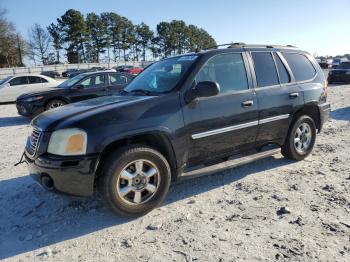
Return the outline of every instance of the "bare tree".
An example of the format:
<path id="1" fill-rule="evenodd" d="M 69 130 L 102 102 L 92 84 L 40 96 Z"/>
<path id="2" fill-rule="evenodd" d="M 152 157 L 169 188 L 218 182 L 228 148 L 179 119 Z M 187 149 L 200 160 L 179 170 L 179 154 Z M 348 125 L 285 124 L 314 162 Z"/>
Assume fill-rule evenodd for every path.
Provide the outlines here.
<path id="1" fill-rule="evenodd" d="M 29 33 L 29 55 L 33 60 L 35 64 L 35 60 L 39 60 L 44 65 L 48 63 L 48 56 L 49 50 L 51 43 L 51 39 L 50 35 L 45 28 L 41 27 L 40 25 L 36 23 L 30 28 Z"/>

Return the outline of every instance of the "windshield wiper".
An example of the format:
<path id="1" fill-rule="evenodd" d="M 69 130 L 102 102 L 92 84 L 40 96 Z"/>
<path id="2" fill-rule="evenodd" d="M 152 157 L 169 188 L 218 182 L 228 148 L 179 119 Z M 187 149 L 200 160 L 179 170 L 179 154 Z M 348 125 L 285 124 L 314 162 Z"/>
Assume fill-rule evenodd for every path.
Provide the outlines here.
<path id="1" fill-rule="evenodd" d="M 144 94 L 148 96 L 154 95 L 154 93 L 148 90 L 142 89 L 134 89 L 136 90 L 131 90 L 130 93 L 140 93 Z"/>

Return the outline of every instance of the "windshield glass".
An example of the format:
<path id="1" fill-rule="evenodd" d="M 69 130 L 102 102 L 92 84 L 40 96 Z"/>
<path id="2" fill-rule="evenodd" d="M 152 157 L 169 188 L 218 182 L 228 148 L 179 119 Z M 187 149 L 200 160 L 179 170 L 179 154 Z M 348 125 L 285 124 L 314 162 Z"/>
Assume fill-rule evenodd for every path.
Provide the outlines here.
<path id="1" fill-rule="evenodd" d="M 4 84 L 5 82 L 12 78 L 12 76 L 9 76 L 1 80 L 0 81 L 0 85 Z"/>
<path id="2" fill-rule="evenodd" d="M 336 68 L 339 69 L 350 69 L 350 62 L 343 62 Z"/>
<path id="3" fill-rule="evenodd" d="M 80 74 L 76 76 L 65 81 L 59 85 L 58 84 L 58 88 L 70 88 L 78 82 L 83 78 L 86 76 L 84 74 Z"/>
<path id="4" fill-rule="evenodd" d="M 126 87 L 124 90 L 128 92 L 139 91 L 144 91 L 155 94 L 159 94 L 168 92 L 172 90 L 177 84 L 190 67 L 197 57 L 196 55 L 184 55 L 186 56 L 175 57 L 159 61 L 153 64 L 147 68 L 128 85 Z"/>

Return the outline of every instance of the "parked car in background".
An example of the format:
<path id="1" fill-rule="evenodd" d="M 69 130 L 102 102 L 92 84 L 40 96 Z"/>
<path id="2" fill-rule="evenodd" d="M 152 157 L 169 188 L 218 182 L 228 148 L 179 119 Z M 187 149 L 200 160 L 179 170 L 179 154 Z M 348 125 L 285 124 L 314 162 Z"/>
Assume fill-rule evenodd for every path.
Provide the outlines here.
<path id="1" fill-rule="evenodd" d="M 76 69 L 67 69 L 66 71 L 62 72 L 62 77 L 69 77 L 71 73 L 72 73 L 78 70 L 79 69 L 74 68 Z"/>
<path id="2" fill-rule="evenodd" d="M 116 71 L 120 72 L 129 73 L 127 74 L 137 75 L 143 71 L 144 69 L 140 67 L 137 67 L 129 65 L 124 65 L 122 66 L 118 66 L 114 68 Z"/>
<path id="3" fill-rule="evenodd" d="M 53 78 L 59 78 L 61 76 L 60 73 L 59 73 L 56 71 L 44 71 L 40 74 L 43 75 Z"/>
<path id="4" fill-rule="evenodd" d="M 329 116 L 330 105 L 327 101 L 327 82 L 318 64 L 310 54 L 293 47 L 245 45 L 237 44 L 224 49 L 215 49 L 168 58 L 154 63 L 126 86 L 120 96 L 99 98 L 72 104 L 41 114 L 32 121 L 32 132 L 27 141 L 24 155 L 29 167 L 31 176 L 49 190 L 80 196 L 92 196 L 95 185 L 110 207 L 119 214 L 131 216 L 143 215 L 161 204 L 167 193 L 171 182 L 178 179 L 212 174 L 273 155 L 280 152 L 288 159 L 302 160 L 311 154 L 315 144 L 316 136 Z"/>
<path id="5" fill-rule="evenodd" d="M 88 72 L 90 70 L 84 69 L 79 69 L 74 71 L 73 71 L 68 74 L 67 77 L 69 78 L 73 78 L 78 75 L 84 73 Z"/>
<path id="6" fill-rule="evenodd" d="M 19 114 L 28 117 L 32 117 L 44 111 L 75 102 L 102 96 L 114 95 L 121 91 L 133 78 L 134 76 L 124 73 L 109 71 L 101 71 L 97 72 L 93 72 L 83 73 L 73 78 L 67 80 L 54 88 L 50 88 L 37 92 L 27 93 L 17 98 L 16 106 Z"/>
<path id="7" fill-rule="evenodd" d="M 328 83 L 332 84 L 335 83 L 339 83 L 350 84 L 350 61 L 346 61 L 348 62 L 341 62 L 339 66 L 335 69 L 329 71 L 328 78 Z"/>
<path id="8" fill-rule="evenodd" d="M 326 68 L 324 69 L 328 68 L 328 62 L 326 58 L 318 58 L 317 61 L 319 64 L 321 68 Z"/>
<path id="9" fill-rule="evenodd" d="M 35 91 L 39 91 L 45 88 L 53 87 L 58 85 L 62 82 L 49 77 L 42 75 L 17 75 L 15 76 L 10 76 L 4 79 L 0 80 L 0 103 L 15 102 L 18 96 L 22 95 L 22 94 Z"/>
<path id="10" fill-rule="evenodd" d="M 345 58 L 333 58 L 331 66 L 334 70 L 336 68 L 341 64 L 339 63 L 345 62 L 348 60 Z"/>

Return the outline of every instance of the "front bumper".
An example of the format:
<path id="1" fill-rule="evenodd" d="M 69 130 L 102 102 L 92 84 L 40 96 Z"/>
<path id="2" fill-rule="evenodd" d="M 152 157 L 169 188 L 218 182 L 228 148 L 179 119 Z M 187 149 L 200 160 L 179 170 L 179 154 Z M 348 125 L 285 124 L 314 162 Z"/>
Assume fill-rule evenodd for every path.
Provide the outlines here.
<path id="1" fill-rule="evenodd" d="M 42 105 L 37 104 L 33 103 L 29 103 L 21 101 L 17 101 L 16 104 L 16 106 L 18 113 L 19 114 L 23 116 L 30 117 L 35 116 L 43 112 L 44 110 L 44 106 Z"/>
<path id="2" fill-rule="evenodd" d="M 331 107 L 330 103 L 326 103 L 318 105 L 320 114 L 320 126 L 319 131 L 321 131 L 322 127 L 324 124 L 324 123 L 328 121 L 330 115 Z"/>
<path id="3" fill-rule="evenodd" d="M 33 160 L 25 154 L 25 160 L 28 165 L 30 174 L 32 178 L 41 184 L 44 184 L 43 177 L 49 177 L 52 182 L 52 190 L 62 193 L 77 196 L 90 196 L 93 194 L 94 186 L 95 173 L 98 161 L 98 155 L 89 156 L 69 157 L 62 157 L 47 155 L 43 155 Z M 45 185 L 44 188 L 48 189 Z"/>

